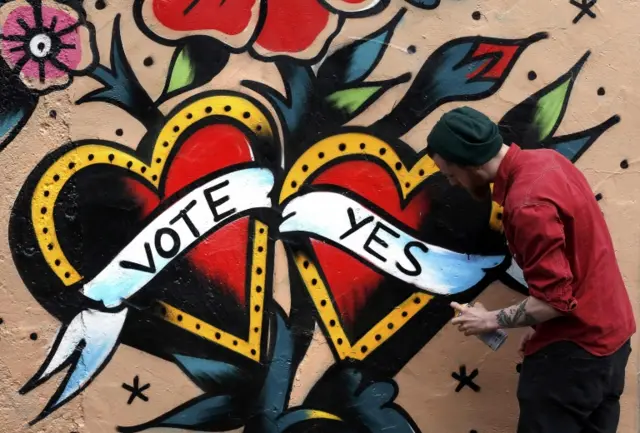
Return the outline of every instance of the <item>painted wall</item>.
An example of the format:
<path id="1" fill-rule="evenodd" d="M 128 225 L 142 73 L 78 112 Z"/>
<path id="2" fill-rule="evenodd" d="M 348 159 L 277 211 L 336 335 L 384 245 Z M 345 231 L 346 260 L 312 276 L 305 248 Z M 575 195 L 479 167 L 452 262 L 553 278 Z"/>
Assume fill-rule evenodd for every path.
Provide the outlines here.
<path id="1" fill-rule="evenodd" d="M 481 433 L 514 431 L 517 416 L 518 330 L 495 352 L 447 324 L 453 314 L 447 303 L 477 300 L 492 308 L 513 304 L 527 292 L 509 258 L 501 229 L 499 207 L 491 202 L 474 202 L 462 190 L 450 187 L 424 152 L 427 132 L 444 111 L 468 103 L 498 121 L 505 139 L 527 148 L 553 148 L 584 171 L 609 223 L 629 291 L 637 302 L 639 250 L 638 104 L 638 4 L 627 0 L 587 1 L 427 0 L 84 0 L 0 0 L 0 165 L 3 173 L 0 198 L 0 431 L 7 432 L 221 431 L 272 432 L 412 432 Z M 637 361 L 631 359 L 619 432 L 638 432 Z"/>

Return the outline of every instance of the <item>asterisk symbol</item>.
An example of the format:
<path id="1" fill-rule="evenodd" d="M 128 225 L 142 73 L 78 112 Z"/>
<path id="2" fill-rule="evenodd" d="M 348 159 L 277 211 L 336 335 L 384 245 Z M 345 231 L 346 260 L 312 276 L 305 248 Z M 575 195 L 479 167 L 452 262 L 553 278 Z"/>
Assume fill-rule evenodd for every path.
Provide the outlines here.
<path id="1" fill-rule="evenodd" d="M 150 399 L 147 396 L 143 394 L 144 391 L 150 388 L 150 384 L 146 384 L 141 387 L 139 385 L 139 377 L 136 375 L 133 380 L 133 385 L 129 385 L 125 383 L 121 384 L 123 388 L 131 393 L 127 403 L 130 406 L 136 397 L 146 402 Z"/>
<path id="2" fill-rule="evenodd" d="M 580 13 L 574 18 L 573 23 L 576 24 L 584 15 L 588 15 L 592 18 L 596 19 L 596 14 L 590 9 L 596 4 L 597 0 L 581 0 L 581 3 L 579 3 L 575 0 L 570 0 L 570 3 L 580 9 Z"/>
<path id="3" fill-rule="evenodd" d="M 454 391 L 458 392 L 466 386 L 470 387 L 473 391 L 478 392 L 480 391 L 480 386 L 473 382 L 473 380 L 479 373 L 478 369 L 474 369 L 471 374 L 467 375 L 466 370 L 466 365 L 459 366 L 459 373 L 453 372 L 452 377 L 460 382 Z"/>

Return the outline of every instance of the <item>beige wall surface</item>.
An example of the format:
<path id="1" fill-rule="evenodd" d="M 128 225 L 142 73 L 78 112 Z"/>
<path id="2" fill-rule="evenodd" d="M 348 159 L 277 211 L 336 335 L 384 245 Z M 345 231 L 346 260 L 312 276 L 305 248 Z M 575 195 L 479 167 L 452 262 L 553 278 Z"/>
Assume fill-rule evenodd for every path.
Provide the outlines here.
<path id="1" fill-rule="evenodd" d="M 497 352 L 452 328 L 450 301 L 469 302 L 478 299 L 491 309 L 511 305 L 527 294 L 512 265 L 501 230 L 499 207 L 490 201 L 478 202 L 448 184 L 424 152 L 428 132 L 443 112 L 464 104 L 477 108 L 499 123 L 504 140 L 529 149 L 552 148 L 567 157 L 586 175 L 610 228 L 624 279 L 635 307 L 639 288 L 639 74 L 638 2 L 630 0 L 584 1 L 444 0 L 0 0 L 0 318 L 0 432 L 228 431 L 267 432 L 511 432 L 517 424 L 518 329 Z M 619 433 L 639 432 L 636 350 L 629 363 Z"/>

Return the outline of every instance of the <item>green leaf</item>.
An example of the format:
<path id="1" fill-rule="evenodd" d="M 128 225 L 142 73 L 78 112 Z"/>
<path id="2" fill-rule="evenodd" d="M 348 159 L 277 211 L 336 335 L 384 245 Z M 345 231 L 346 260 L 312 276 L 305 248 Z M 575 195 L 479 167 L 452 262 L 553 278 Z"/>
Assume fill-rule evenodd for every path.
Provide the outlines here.
<path id="1" fill-rule="evenodd" d="M 563 83 L 539 100 L 537 105 L 534 120 L 539 132 L 539 138 L 542 139 L 547 137 L 551 134 L 562 115 L 563 108 L 570 89 L 571 78 L 567 78 Z"/>
<path id="2" fill-rule="evenodd" d="M 326 98 L 329 103 L 331 103 L 334 108 L 345 110 L 350 114 L 354 113 L 380 90 L 382 89 L 382 86 L 369 86 L 365 87 L 351 88 L 334 92 Z"/>
<path id="3" fill-rule="evenodd" d="M 177 48 L 180 50 L 177 56 L 175 57 L 170 69 L 169 81 L 167 87 L 167 93 L 173 92 L 189 85 L 194 82 L 195 74 L 195 69 L 188 52 L 188 47 L 181 48 Z"/>

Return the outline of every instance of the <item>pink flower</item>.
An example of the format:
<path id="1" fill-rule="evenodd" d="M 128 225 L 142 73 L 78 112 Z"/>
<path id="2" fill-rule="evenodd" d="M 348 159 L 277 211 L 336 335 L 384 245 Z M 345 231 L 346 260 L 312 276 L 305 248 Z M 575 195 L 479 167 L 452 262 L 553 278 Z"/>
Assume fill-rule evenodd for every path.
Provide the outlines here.
<path id="1" fill-rule="evenodd" d="M 43 93 L 62 88 L 71 83 L 71 76 L 81 74 L 97 61 L 94 32 L 85 21 L 82 13 L 69 6 L 50 0 L 35 1 L 14 0 L 0 6 L 0 56 L 15 73 L 19 74 L 26 86 L 39 93 Z"/>
<path id="2" fill-rule="evenodd" d="M 250 49 L 262 57 L 286 56 L 301 59 L 311 59 L 318 56 L 330 42 L 340 29 L 344 21 L 344 17 L 376 13 L 387 4 L 388 0 L 235 0 L 144 0 L 139 11 L 139 16 L 150 31 L 164 40 L 174 41 L 191 35 L 204 35 L 212 37 L 239 51 Z"/>

